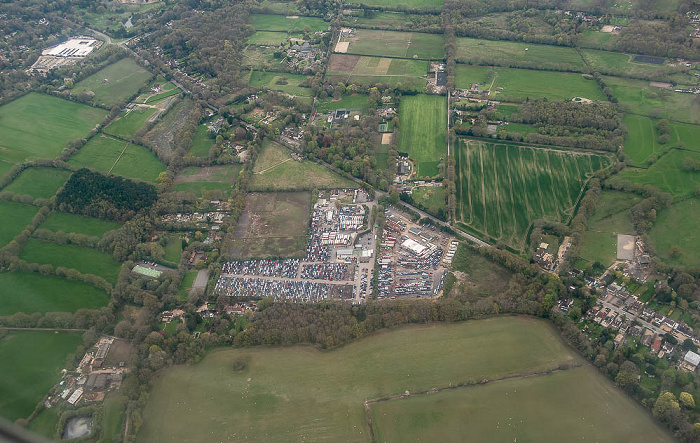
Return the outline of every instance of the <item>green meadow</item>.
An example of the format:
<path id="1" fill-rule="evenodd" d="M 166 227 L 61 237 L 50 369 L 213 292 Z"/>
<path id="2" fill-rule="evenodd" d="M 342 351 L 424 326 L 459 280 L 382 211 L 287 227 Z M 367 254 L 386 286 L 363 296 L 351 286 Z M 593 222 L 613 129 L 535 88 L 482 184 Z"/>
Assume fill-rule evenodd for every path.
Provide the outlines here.
<path id="1" fill-rule="evenodd" d="M 227 193 L 234 187 L 239 174 L 243 167 L 239 164 L 227 165 L 205 167 L 189 167 L 180 172 L 174 181 L 173 191 L 178 192 L 194 192 L 198 197 L 202 197 L 205 192 L 217 190 Z"/>
<path id="2" fill-rule="evenodd" d="M 303 75 L 283 73 L 257 71 L 253 71 L 249 81 L 250 86 L 263 89 L 266 88 L 271 90 L 278 91 L 292 95 L 309 97 L 312 95 L 310 88 L 304 86 L 300 86 L 301 83 L 306 81 L 307 77 Z"/>
<path id="3" fill-rule="evenodd" d="M 75 233 L 90 236 L 101 237 L 107 232 L 121 228 L 122 224 L 118 222 L 105 220 L 66 213 L 54 211 L 47 218 L 40 226 L 41 229 L 46 229 L 54 232 Z"/>
<path id="4" fill-rule="evenodd" d="M 347 52 L 352 54 L 406 58 L 431 59 L 444 59 L 444 37 L 440 34 L 431 34 L 362 29 L 356 29 L 354 37 L 350 41 Z"/>
<path id="5" fill-rule="evenodd" d="M 131 97 L 152 77 L 152 74 L 145 69 L 139 66 L 134 60 L 129 57 L 125 57 L 120 60 L 104 68 L 76 84 L 72 90 L 74 94 L 85 92 L 94 92 L 94 103 L 103 103 L 107 105 L 113 105 Z"/>
<path id="6" fill-rule="evenodd" d="M 16 272 L 0 273 L 0 285 L 3 289 L 0 293 L 0 316 L 8 316 L 20 312 L 31 314 L 35 312 L 74 312 L 80 309 L 98 309 L 108 304 L 110 298 L 108 294 L 97 288 L 79 281 L 73 281 L 52 275 L 44 275 L 33 273 Z"/>
<path id="7" fill-rule="evenodd" d="M 441 158 L 446 158 L 446 151 L 445 136 L 447 128 L 446 113 L 446 101 L 443 96 L 422 95 L 406 96 L 401 100 L 399 112 L 400 128 L 399 151 L 408 154 L 410 158 L 416 161 L 418 166 L 417 175 L 421 177 L 431 177 L 439 174 L 438 165 Z"/>
<path id="8" fill-rule="evenodd" d="M 106 117 L 107 111 L 47 95 L 32 92 L 0 107 L 0 159 L 12 163 L 20 162 L 28 159 L 45 158 L 56 158 L 69 141 L 86 137 L 92 129 Z"/>
<path id="9" fill-rule="evenodd" d="M 696 152 L 674 149 L 667 154 L 661 156 L 657 162 L 647 169 L 627 168 L 619 174 L 619 177 L 628 180 L 645 185 L 650 185 L 664 192 L 668 192 L 672 194 L 675 200 L 686 198 L 694 194 L 696 186 L 700 185 L 700 175 L 698 172 L 688 171 L 682 168 L 685 158 L 691 158 L 696 161 L 700 161 L 700 152 Z"/>
<path id="10" fill-rule="evenodd" d="M 0 201 L 0 248 L 9 243 L 14 237 L 21 233 L 32 220 L 38 211 L 38 207 L 5 201 Z"/>
<path id="11" fill-rule="evenodd" d="M 29 168 L 22 171 L 19 176 L 8 185 L 4 190 L 10 191 L 22 195 L 29 195 L 36 199 L 39 198 L 47 199 L 55 195 L 59 188 L 65 184 L 70 176 L 72 172 L 53 168 Z"/>
<path id="12" fill-rule="evenodd" d="M 656 222 L 649 232 L 648 236 L 658 255 L 666 262 L 670 264 L 696 268 L 700 267 L 700 238 L 697 234 L 697 222 L 700 218 L 700 201 L 694 197 L 674 204 L 670 207 L 659 211 Z M 679 246 L 681 250 L 679 256 L 671 253 L 671 246 Z"/>
<path id="13" fill-rule="evenodd" d="M 250 24 L 258 31 L 271 31 L 295 33 L 301 33 L 308 26 L 310 32 L 321 31 L 326 31 L 329 27 L 329 23 L 319 18 L 311 17 L 296 16 L 296 18 L 288 17 L 283 15 L 263 14 L 251 14 L 250 19 Z"/>
<path id="14" fill-rule="evenodd" d="M 131 139 L 138 130 L 142 128 L 150 117 L 156 112 L 156 108 L 135 108 L 126 114 L 122 113 L 120 117 L 105 128 L 104 132 L 127 139 Z"/>
<path id="15" fill-rule="evenodd" d="M 344 54 L 332 54 L 325 78 L 331 78 L 335 81 L 349 82 L 364 85 L 383 84 L 398 87 L 421 89 L 426 85 L 426 76 L 428 68 L 428 62 L 423 60 L 403 59 L 395 59 Z"/>
<path id="16" fill-rule="evenodd" d="M 627 114 L 623 121 L 628 130 L 624 146 L 624 151 L 630 158 L 635 166 L 645 166 L 648 159 L 653 156 L 661 156 L 665 150 L 683 143 L 684 149 L 700 152 L 700 126 L 686 123 L 670 122 L 671 129 L 668 142 L 664 144 L 659 143 L 659 134 L 656 128 L 658 120 L 641 115 Z"/>

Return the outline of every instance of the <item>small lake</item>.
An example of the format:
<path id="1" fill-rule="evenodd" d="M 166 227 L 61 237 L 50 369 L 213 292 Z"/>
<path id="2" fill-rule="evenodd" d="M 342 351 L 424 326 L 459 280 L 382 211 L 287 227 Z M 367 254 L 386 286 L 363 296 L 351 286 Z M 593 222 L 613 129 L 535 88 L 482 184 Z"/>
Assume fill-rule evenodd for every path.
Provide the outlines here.
<path id="1" fill-rule="evenodd" d="M 62 438 L 63 440 L 77 438 L 85 436 L 89 434 L 92 428 L 92 418 L 90 417 L 80 416 L 82 417 L 73 417 L 66 420 L 64 427 Z"/>

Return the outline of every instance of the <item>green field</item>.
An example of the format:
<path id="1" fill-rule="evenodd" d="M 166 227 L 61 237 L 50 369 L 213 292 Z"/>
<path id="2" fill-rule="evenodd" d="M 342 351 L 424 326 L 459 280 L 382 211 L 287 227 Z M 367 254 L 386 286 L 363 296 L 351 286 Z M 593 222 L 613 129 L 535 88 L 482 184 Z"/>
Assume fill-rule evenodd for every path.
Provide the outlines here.
<path id="1" fill-rule="evenodd" d="M 395 12 L 381 12 L 373 11 L 371 17 L 364 17 L 362 10 L 358 10 L 358 15 L 354 16 L 343 15 L 343 25 L 350 27 L 359 27 L 379 29 L 411 29 L 417 17 L 410 14 Z M 439 18 L 435 18 L 431 27 L 439 30 Z M 432 16 L 420 15 L 418 18 L 423 20 Z"/>
<path id="2" fill-rule="evenodd" d="M 38 312 L 74 312 L 80 309 L 98 309 L 108 304 L 110 298 L 108 294 L 90 285 L 77 281 L 72 281 L 51 275 L 43 275 L 34 273 L 13 272 L 9 273 L 0 273 L 0 285 L 3 289 L 0 293 L 0 316 L 9 316 L 21 311 L 27 314 Z"/>
<path id="3" fill-rule="evenodd" d="M 579 257 L 590 263 L 598 262 L 607 267 L 615 261 L 617 254 L 617 234 L 636 234 L 629 217 L 629 209 L 640 201 L 641 197 L 634 194 L 614 191 L 603 191 L 597 204 L 595 212 L 589 219 L 586 231 L 578 253 Z"/>
<path id="4" fill-rule="evenodd" d="M 469 436 L 468 441 L 516 441 L 551 442 L 572 441 L 642 441 L 669 442 L 674 441 L 671 435 L 651 419 L 649 412 L 617 388 L 593 367 L 587 366 L 547 375 L 498 381 L 482 385 L 448 390 L 436 394 L 412 396 L 391 401 L 374 403 L 371 408 L 373 423 L 376 430 L 377 441 L 388 442 L 423 441 L 460 442 L 459 436 Z"/>
<path id="5" fill-rule="evenodd" d="M 520 102 L 530 98 L 546 97 L 551 100 L 560 99 L 569 100 L 575 97 L 582 97 L 594 100 L 606 100 L 598 85 L 593 79 L 587 79 L 580 74 L 505 68 L 464 65 L 458 65 L 455 74 L 455 83 L 458 88 L 468 89 L 474 84 L 481 84 L 480 90 L 490 90 L 489 99 Z"/>
<path id="6" fill-rule="evenodd" d="M 422 9 L 428 8 L 430 9 L 439 11 L 443 4 L 443 0 L 350 0 L 347 4 L 352 4 L 370 6 L 374 6 L 392 9 L 392 8 L 403 9 L 407 8 Z"/>
<path id="7" fill-rule="evenodd" d="M 407 58 L 432 59 L 444 59 L 444 37 L 440 34 L 432 34 L 390 31 L 362 29 L 356 29 L 353 38 L 345 40 L 350 42 L 346 52 L 350 54 Z"/>
<path id="8" fill-rule="evenodd" d="M 257 31 L 247 40 L 247 44 L 251 45 L 272 46 L 278 46 L 283 43 L 287 42 L 289 35 L 285 32 Z"/>
<path id="9" fill-rule="evenodd" d="M 43 409 L 31 422 L 28 427 L 28 430 L 33 433 L 43 436 L 50 439 L 54 438 L 55 433 L 60 417 L 60 409 L 55 407 L 50 409 Z"/>
<path id="10" fill-rule="evenodd" d="M 695 94 L 676 93 L 672 90 L 651 86 L 650 82 L 646 81 L 604 76 L 603 80 L 606 85 L 611 88 L 613 94 L 620 104 L 625 105 L 632 112 L 657 118 L 666 118 L 689 123 L 700 124 L 700 96 Z"/>
<path id="11" fill-rule="evenodd" d="M 70 176 L 72 172 L 51 168 L 46 169 L 42 168 L 29 168 L 22 171 L 19 176 L 8 185 L 4 190 L 11 191 L 17 194 L 24 195 L 29 195 L 36 199 L 39 198 L 47 199 L 55 195 L 59 188 L 64 185 Z"/>
<path id="12" fill-rule="evenodd" d="M 459 63 L 483 64 L 537 68 L 544 68 L 550 70 L 561 70 L 585 72 L 586 67 L 583 61 L 576 51 L 570 47 L 556 46 L 517 42 L 485 40 L 470 38 L 456 38 L 456 58 Z"/>
<path id="13" fill-rule="evenodd" d="M 38 93 L 31 93 L 0 107 L 0 159 L 12 163 L 20 162 L 27 159 L 46 158 L 52 158 L 57 157 L 69 141 L 86 137 L 93 128 L 105 118 L 108 112 L 102 109 L 94 108 L 81 104 Z"/>
<path id="14" fill-rule="evenodd" d="M 203 167 L 189 167 L 180 172 L 174 182 L 173 192 L 194 192 L 198 197 L 202 197 L 204 193 L 208 191 L 219 190 L 227 194 L 233 187 L 243 166 L 239 164 L 232 165 Z"/>
<path id="15" fill-rule="evenodd" d="M 685 198 L 694 194 L 695 187 L 700 185 L 700 173 L 696 172 L 687 171 L 683 169 L 683 163 L 687 156 L 700 162 L 700 153 L 689 151 L 675 149 L 664 155 L 655 163 L 647 169 L 628 168 L 621 172 L 618 177 L 646 185 L 650 185 L 659 189 L 664 192 L 668 192 L 672 194 L 675 200 Z"/>
<path id="16" fill-rule="evenodd" d="M 149 118 L 156 112 L 156 108 L 135 108 L 124 115 L 123 112 L 120 117 L 105 128 L 105 132 L 111 134 L 127 139 L 131 139 L 139 129 L 143 127 Z"/>
<path id="17" fill-rule="evenodd" d="M 577 152 L 535 148 L 501 143 L 494 143 L 472 140 L 462 140 L 455 148 L 457 175 L 457 218 L 462 226 L 494 241 L 502 241 L 517 249 L 525 248 L 525 237 L 531 223 L 538 219 L 567 222 L 571 217 L 587 177 L 593 172 L 608 165 L 608 158 L 601 155 Z"/>
<path id="18" fill-rule="evenodd" d="M 271 31 L 297 33 L 301 33 L 308 25 L 310 32 L 321 31 L 326 31 L 329 27 L 329 23 L 319 18 L 313 17 L 306 17 L 288 18 L 283 15 L 261 14 L 251 14 L 250 19 L 250 24 L 258 31 Z"/>
<path id="19" fill-rule="evenodd" d="M 650 63 L 634 62 L 634 55 L 608 51 L 603 51 L 588 49 L 582 49 L 581 52 L 587 63 L 591 67 L 597 72 L 604 74 L 628 77 L 643 76 L 646 78 L 658 78 L 662 79 L 667 76 L 675 73 L 685 76 L 689 79 L 693 77 L 689 74 L 679 74 L 688 70 L 687 68 L 673 68 L 669 67 L 665 64 L 656 64 Z"/>
<path id="20" fill-rule="evenodd" d="M 183 276 L 180 287 L 178 293 L 178 299 L 182 301 L 187 301 L 188 297 L 189 290 L 191 289 L 194 282 L 198 273 L 198 270 L 188 270 Z"/>
<path id="21" fill-rule="evenodd" d="M 180 261 L 183 249 L 182 244 L 183 236 L 180 234 L 170 234 L 165 237 L 167 238 L 166 243 L 163 248 L 165 253 L 163 257 L 166 260 L 177 265 Z"/>
<path id="22" fill-rule="evenodd" d="M 154 154 L 144 147 L 103 135 L 98 135 L 90 140 L 86 145 L 82 147 L 76 155 L 70 159 L 69 163 L 79 167 L 86 167 L 113 174 L 135 179 L 151 182 L 155 182 L 159 174 L 167 169 Z"/>
<path id="23" fill-rule="evenodd" d="M 66 213 L 53 211 L 40 226 L 41 229 L 46 229 L 54 232 L 58 232 L 82 234 L 88 236 L 102 237 L 106 232 L 121 228 L 122 224 L 118 222 L 99 219 Z"/>
<path id="24" fill-rule="evenodd" d="M 418 207 L 423 209 L 427 212 L 434 215 L 439 215 L 440 210 L 445 211 L 445 195 L 443 187 L 415 187 L 412 193 L 413 200 Z"/>
<path id="25" fill-rule="evenodd" d="M 74 94 L 85 92 L 94 92 L 94 102 L 109 105 L 113 105 L 131 97 L 145 84 L 152 75 L 145 69 L 141 67 L 131 58 L 126 57 L 106 67 L 76 84 L 72 90 Z"/>
<path id="26" fill-rule="evenodd" d="M 121 266 L 108 254 L 94 249 L 72 245 L 61 245 L 32 238 L 28 240 L 18 256 L 29 263 L 50 264 L 54 267 L 63 267 L 76 270 L 84 274 L 93 274 L 102 277 L 110 283 L 115 283 Z"/>
<path id="27" fill-rule="evenodd" d="M 649 233 L 649 238 L 657 253 L 664 261 L 670 264 L 687 266 L 696 268 L 700 267 L 700 238 L 697 234 L 697 221 L 700 217 L 700 201 L 696 199 L 687 199 L 659 212 L 655 223 Z M 670 250 L 673 245 L 681 246 L 681 254 L 676 257 L 670 255 Z"/>
<path id="28" fill-rule="evenodd" d="M 428 62 L 423 60 L 401 59 L 395 59 L 365 56 L 337 54 L 332 54 L 330 60 L 327 72 L 327 77 L 332 77 L 334 81 L 341 81 L 345 83 L 354 83 L 359 85 L 380 84 L 387 84 L 398 87 L 399 86 L 415 88 L 423 88 L 426 84 L 426 76 L 428 69 Z"/>
<path id="29" fill-rule="evenodd" d="M 367 111 L 369 104 L 369 96 L 362 94 L 346 94 L 339 100 L 335 100 L 330 97 L 326 99 L 321 99 L 317 101 L 316 110 L 317 113 L 321 114 L 340 109 L 360 109 L 364 112 Z"/>
<path id="30" fill-rule="evenodd" d="M 114 394 L 105 400 L 103 408 L 102 425 L 102 436 L 99 441 L 101 443 L 109 443 L 122 441 L 122 437 L 120 439 L 125 408 L 127 401 L 127 397 Z"/>
<path id="31" fill-rule="evenodd" d="M 342 188 L 357 188 L 356 184 L 319 164 L 306 160 L 300 162 L 291 158 L 290 151 L 278 144 L 269 140 L 264 140 L 262 152 L 258 157 L 253 170 L 253 174 L 249 189 L 254 190 L 266 190 L 285 191 Z"/>
<path id="32" fill-rule="evenodd" d="M 249 81 L 250 86 L 256 88 L 273 90 L 296 96 L 310 97 L 312 94 L 310 88 L 298 85 L 308 79 L 303 75 L 271 72 L 253 71 Z"/>
<path id="33" fill-rule="evenodd" d="M 59 381 L 61 377 L 60 369 L 67 368 L 67 356 L 74 352 L 82 342 L 82 334 L 78 333 L 45 331 L 13 331 L 0 341 L 0 376 L 0 416 L 12 421 L 21 418 L 27 418 L 53 385 Z"/>
<path id="34" fill-rule="evenodd" d="M 215 140 L 209 137 L 208 132 L 208 127 L 206 123 L 198 125 L 197 130 L 194 136 L 192 141 L 192 145 L 188 153 L 189 156 L 198 157 L 208 157 L 211 149 L 215 144 Z"/>
<path id="35" fill-rule="evenodd" d="M 135 98 L 132 102 L 142 104 L 153 104 L 168 97 L 178 94 L 182 91 L 171 82 L 168 82 L 162 75 L 158 75 L 149 85 L 149 90 Z M 160 86 L 160 91 L 155 94 L 152 89 L 155 86 Z"/>
<path id="36" fill-rule="evenodd" d="M 628 131 L 624 146 L 624 151 L 630 158 L 634 166 L 646 166 L 646 161 L 653 155 L 659 156 L 663 153 L 665 149 L 675 146 L 681 141 L 687 150 L 700 151 L 700 126 L 691 124 L 675 122 L 670 122 L 671 130 L 669 134 L 669 141 L 663 145 L 658 142 L 659 133 L 656 129 L 657 120 L 641 115 L 629 114 L 624 117 L 623 123 L 627 126 Z"/>
<path id="37" fill-rule="evenodd" d="M 201 364 L 169 368 L 156 383 L 144 415 L 144 422 L 137 441 L 170 440 L 196 440 L 206 428 L 209 441 L 222 441 L 233 434 L 237 439 L 260 439 L 266 441 L 371 441 L 364 406 L 366 400 L 464 383 L 543 371 L 565 364 L 580 364 L 580 359 L 561 342 L 557 332 L 545 321 L 520 317 L 503 317 L 462 323 L 406 327 L 378 333 L 328 352 L 321 352 L 312 347 L 231 349 L 211 352 Z M 236 359 L 243 359 L 247 364 L 243 371 L 235 372 L 231 366 Z M 607 383 L 609 395 L 624 396 Z M 647 418 L 630 407 L 631 418 Z"/>
<path id="38" fill-rule="evenodd" d="M 38 211 L 37 207 L 6 201 L 0 201 L 0 248 L 7 244 L 16 236 L 30 223 Z"/>
<path id="39" fill-rule="evenodd" d="M 399 111 L 400 125 L 399 152 L 407 153 L 409 157 L 417 162 L 417 175 L 421 177 L 437 176 L 439 160 L 446 157 L 446 146 L 445 138 L 447 122 L 446 109 L 446 101 L 444 97 L 429 95 L 417 95 L 415 96 L 407 96 L 402 99 Z"/>

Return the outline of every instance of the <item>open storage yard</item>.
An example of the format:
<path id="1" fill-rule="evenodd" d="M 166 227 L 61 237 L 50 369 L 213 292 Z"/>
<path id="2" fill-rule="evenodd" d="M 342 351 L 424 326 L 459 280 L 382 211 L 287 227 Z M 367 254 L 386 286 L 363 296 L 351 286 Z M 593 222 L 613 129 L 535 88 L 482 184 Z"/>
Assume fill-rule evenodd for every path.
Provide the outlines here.
<path id="1" fill-rule="evenodd" d="M 446 110 L 446 102 L 445 97 L 425 95 L 405 96 L 400 103 L 399 117 L 401 124 L 401 130 L 399 144 L 399 151 L 406 154 L 418 164 L 418 170 L 417 175 L 421 177 L 431 177 L 439 174 L 438 165 L 446 156 L 445 134 L 447 129 Z"/>
<path id="2" fill-rule="evenodd" d="M 609 160 L 602 155 L 550 149 L 542 149 L 518 145 L 494 143 L 472 140 L 462 140 L 455 148 L 457 179 L 457 218 L 464 227 L 469 228 L 494 241 L 500 240 L 518 249 L 525 247 L 525 236 L 532 221 L 542 218 L 554 221 L 568 221 L 582 192 L 583 185 L 591 173 L 607 166 Z"/>
<path id="3" fill-rule="evenodd" d="M 107 105 L 112 105 L 129 98 L 137 92 L 141 86 L 145 84 L 152 75 L 145 69 L 141 67 L 131 58 L 125 57 L 117 62 L 106 67 L 76 84 L 72 90 L 76 94 L 82 92 L 94 92 L 94 103 L 103 103 Z"/>
<path id="4" fill-rule="evenodd" d="M 61 151 L 69 141 L 86 137 L 93 128 L 105 118 L 108 112 L 104 110 L 46 95 L 33 92 L 0 107 L 0 159 L 13 163 L 20 162 L 27 159 L 46 158 L 53 158 L 59 155 Z"/>
<path id="5" fill-rule="evenodd" d="M 615 414 L 589 413 L 585 419 L 568 422 L 567 435 L 624 438 L 630 426 L 641 434 L 663 441 L 670 439 L 643 411 L 592 368 L 568 369 L 582 364 L 581 360 L 563 344 L 550 324 L 530 318 L 508 317 L 446 325 L 411 326 L 375 334 L 329 352 L 322 352 L 310 346 L 224 350 L 213 352 L 198 365 L 170 368 L 157 382 L 144 415 L 144 424 L 137 439 L 143 442 L 158 439 L 197 439 L 206 428 L 210 440 L 222 440 L 233 434 L 242 439 L 258 437 L 266 441 L 314 440 L 367 442 L 371 439 L 364 401 L 410 393 L 411 397 L 427 390 L 491 380 L 487 384 L 448 392 L 468 392 L 472 389 L 497 389 L 505 383 L 493 380 L 536 374 L 543 397 L 530 397 L 523 414 L 529 417 L 516 431 L 519 438 L 540 434 L 548 415 L 532 416 L 533 412 L 546 405 L 551 395 L 571 406 L 560 409 L 569 412 L 579 403 L 576 395 L 562 396 L 557 378 L 543 373 L 557 368 L 585 373 L 580 386 L 565 392 L 596 391 L 583 398 L 602 397 L 619 406 Z M 451 413 L 449 408 L 444 411 L 424 411 L 413 425 L 439 432 L 441 426 L 460 426 L 464 417 Z M 494 412 L 483 419 L 495 422 L 487 431 L 495 432 L 495 423 L 503 412 L 498 410 L 504 400 L 500 397 L 472 397 L 482 401 L 482 408 Z M 385 418 L 374 423 L 376 435 L 390 436 L 393 424 Z M 619 414 L 623 414 L 626 427 L 617 434 Z M 237 371 L 231 368 L 235 361 L 241 361 L 244 369 Z M 372 412 L 380 404 L 371 402 Z M 400 405 L 405 400 L 390 400 Z M 516 396 L 518 402 L 528 401 Z"/>

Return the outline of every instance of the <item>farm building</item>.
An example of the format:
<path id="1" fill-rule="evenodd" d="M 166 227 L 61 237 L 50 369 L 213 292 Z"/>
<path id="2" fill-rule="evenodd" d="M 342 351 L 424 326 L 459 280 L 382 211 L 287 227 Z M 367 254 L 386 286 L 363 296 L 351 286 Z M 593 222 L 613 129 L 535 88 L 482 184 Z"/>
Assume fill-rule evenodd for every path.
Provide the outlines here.
<path id="1" fill-rule="evenodd" d="M 682 369 L 689 372 L 694 372 L 700 364 L 700 355 L 699 355 L 692 351 L 688 351 L 685 355 L 681 364 L 680 367 Z"/>
<path id="2" fill-rule="evenodd" d="M 47 49 L 42 52 L 42 55 L 46 56 L 63 57 L 85 57 L 91 53 L 95 47 L 99 45 L 97 40 L 89 37 L 76 37 L 53 47 Z"/>

